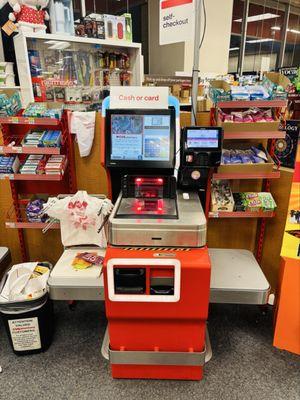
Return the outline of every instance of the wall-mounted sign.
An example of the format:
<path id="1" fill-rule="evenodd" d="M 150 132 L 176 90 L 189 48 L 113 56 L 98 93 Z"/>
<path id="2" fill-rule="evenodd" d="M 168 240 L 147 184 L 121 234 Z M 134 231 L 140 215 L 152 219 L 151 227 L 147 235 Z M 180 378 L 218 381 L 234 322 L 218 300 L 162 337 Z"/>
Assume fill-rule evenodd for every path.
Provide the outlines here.
<path id="1" fill-rule="evenodd" d="M 170 44 L 172 43 L 183 42 L 188 40 L 192 40 L 194 33 L 194 21 L 195 17 L 194 0 L 160 0 L 160 34 L 159 41 L 160 45 Z"/>
<path id="2" fill-rule="evenodd" d="M 125 109 L 129 108 L 148 109 L 168 109 L 168 87 L 150 87 L 130 86 L 128 87 L 111 87 L 110 96 L 110 109 Z"/>
<path id="3" fill-rule="evenodd" d="M 187 86 L 191 86 L 192 84 L 192 77 L 178 76 L 177 76 L 155 75 L 148 74 L 144 75 L 144 82 L 145 84 L 149 84 L 161 86 L 182 85 Z"/>

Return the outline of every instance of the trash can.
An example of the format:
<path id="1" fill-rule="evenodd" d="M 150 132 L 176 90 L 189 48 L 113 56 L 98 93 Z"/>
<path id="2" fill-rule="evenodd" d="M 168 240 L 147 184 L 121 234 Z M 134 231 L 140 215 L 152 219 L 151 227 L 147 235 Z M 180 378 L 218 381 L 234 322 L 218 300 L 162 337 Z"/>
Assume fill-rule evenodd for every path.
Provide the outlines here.
<path id="1" fill-rule="evenodd" d="M 54 323 L 53 304 L 49 297 L 48 290 L 40 296 L 33 299 L 28 299 L 21 301 L 15 301 L 0 303 L 0 313 L 12 348 L 15 354 L 20 355 L 25 355 L 38 353 L 46 351 L 51 346 L 54 330 Z M 7 278 L 7 271 L 2 280 L 0 286 L 0 294 Z M 51 264 L 47 263 L 43 264 L 51 269 Z"/>

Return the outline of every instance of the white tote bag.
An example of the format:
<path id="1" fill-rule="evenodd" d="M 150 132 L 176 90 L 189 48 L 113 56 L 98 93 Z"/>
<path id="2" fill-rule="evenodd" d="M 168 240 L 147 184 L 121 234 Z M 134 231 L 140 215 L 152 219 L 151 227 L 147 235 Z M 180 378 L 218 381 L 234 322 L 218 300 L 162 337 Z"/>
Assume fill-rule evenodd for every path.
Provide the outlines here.
<path id="1" fill-rule="evenodd" d="M 86 191 L 78 191 L 75 195 L 60 199 L 50 198 L 46 204 L 44 205 L 45 211 L 49 216 L 60 220 L 61 230 L 61 238 L 64 246 L 87 245 L 93 244 L 102 247 L 107 247 L 107 241 L 104 227 L 103 229 L 104 218 L 109 215 L 113 207 L 111 201 L 108 199 L 101 199 L 88 195 Z"/>

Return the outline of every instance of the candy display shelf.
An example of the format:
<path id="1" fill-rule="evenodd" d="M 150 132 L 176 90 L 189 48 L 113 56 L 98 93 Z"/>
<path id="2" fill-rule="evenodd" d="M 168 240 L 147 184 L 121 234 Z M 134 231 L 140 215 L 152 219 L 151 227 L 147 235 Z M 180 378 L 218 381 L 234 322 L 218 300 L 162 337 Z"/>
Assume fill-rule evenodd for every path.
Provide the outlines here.
<path id="1" fill-rule="evenodd" d="M 60 193 L 75 193 L 77 189 L 75 167 L 73 140 L 68 127 L 67 116 L 67 112 L 64 111 L 61 119 L 26 117 L 18 115 L 14 117 L 6 117 L 0 118 L 2 138 L 0 149 L 0 153 L 9 154 L 17 154 L 21 163 L 25 160 L 23 155 L 30 154 L 40 154 L 53 155 L 58 154 L 65 155 L 65 162 L 62 169 L 61 174 L 22 174 L 18 173 L 6 174 L 0 174 L 0 179 L 8 180 L 10 185 L 12 196 L 12 212 L 8 215 L 6 223 L 7 228 L 13 228 L 17 229 L 23 261 L 28 261 L 26 243 L 24 232 L 25 229 L 44 229 L 49 224 L 46 222 L 29 222 L 25 216 L 23 199 L 25 195 L 28 200 L 38 194 L 43 197 L 56 196 Z M 24 138 L 28 131 L 39 128 L 51 130 L 55 126 L 55 130 L 61 131 L 61 148 L 49 147 L 24 147 L 21 145 Z M 55 223 L 48 228 L 55 229 L 60 226 Z M 10 146 L 13 142 L 14 146 Z"/>
<path id="2" fill-rule="evenodd" d="M 275 160 L 275 139 L 285 139 L 286 133 L 284 130 L 279 130 L 284 124 L 283 122 L 287 105 L 287 100 L 264 100 L 226 101 L 221 101 L 214 104 L 214 108 L 211 109 L 211 125 L 215 126 L 219 123 L 218 120 L 217 108 L 222 109 L 248 109 L 253 107 L 267 109 L 272 109 L 272 114 L 277 118 L 273 121 L 279 124 L 275 126 L 259 125 L 259 121 L 250 127 L 245 125 L 243 128 L 243 123 L 232 123 L 236 126 L 226 124 L 224 135 L 224 143 L 230 139 L 230 148 L 234 148 L 232 141 L 237 140 L 251 141 L 251 145 L 253 145 L 253 141 L 257 139 L 258 143 L 264 140 L 267 142 L 264 146 L 272 159 Z M 259 218 L 256 245 L 256 258 L 259 263 L 262 257 L 262 252 L 267 219 L 275 216 L 275 212 L 221 212 L 210 212 L 210 187 L 208 187 L 206 213 L 207 217 L 211 219 L 236 218 Z M 261 180 L 261 192 L 270 192 L 271 180 L 280 178 L 280 172 L 278 168 L 272 171 L 262 172 L 256 172 L 254 167 L 252 171 L 250 167 L 246 173 L 236 172 L 216 172 L 211 175 L 210 181 L 217 180 Z"/>
<path id="3" fill-rule="evenodd" d="M 217 212 L 209 212 L 209 218 L 271 218 L 275 216 L 275 212 L 271 211 L 266 212 L 262 211 L 240 211 L 242 212 L 235 211 L 233 212 L 219 211 Z"/>

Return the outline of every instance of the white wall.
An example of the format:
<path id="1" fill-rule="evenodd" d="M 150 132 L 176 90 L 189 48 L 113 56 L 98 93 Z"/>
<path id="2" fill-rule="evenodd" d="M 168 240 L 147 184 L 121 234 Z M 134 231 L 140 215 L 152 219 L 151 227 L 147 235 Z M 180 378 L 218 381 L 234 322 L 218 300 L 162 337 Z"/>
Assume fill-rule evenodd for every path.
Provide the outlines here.
<path id="1" fill-rule="evenodd" d="M 200 53 L 200 74 L 224 74 L 228 72 L 228 64 L 231 29 L 233 0 L 205 0 L 207 19 L 207 25 L 205 37 Z M 169 74 L 175 75 L 175 71 L 184 71 L 191 74 L 193 63 L 193 41 L 161 46 L 159 44 L 159 0 L 149 0 L 149 45 L 150 67 L 150 73 Z M 203 13 L 202 11 L 201 36 L 203 29 Z"/>
<path id="2" fill-rule="evenodd" d="M 148 0 L 149 36 L 149 74 L 175 75 L 175 71 L 182 71 L 184 68 L 184 43 L 178 43 L 169 45 L 159 46 L 159 0 Z"/>
<path id="3" fill-rule="evenodd" d="M 200 75 L 221 74 L 226 74 L 228 70 L 229 50 L 231 31 L 233 0 L 204 0 L 206 8 L 206 31 L 204 40 L 200 52 Z M 185 42 L 185 58 L 184 71 L 188 72 L 192 71 L 193 63 L 193 42 Z M 204 16 L 202 10 L 201 15 L 201 37 L 202 37 L 204 25 Z"/>

